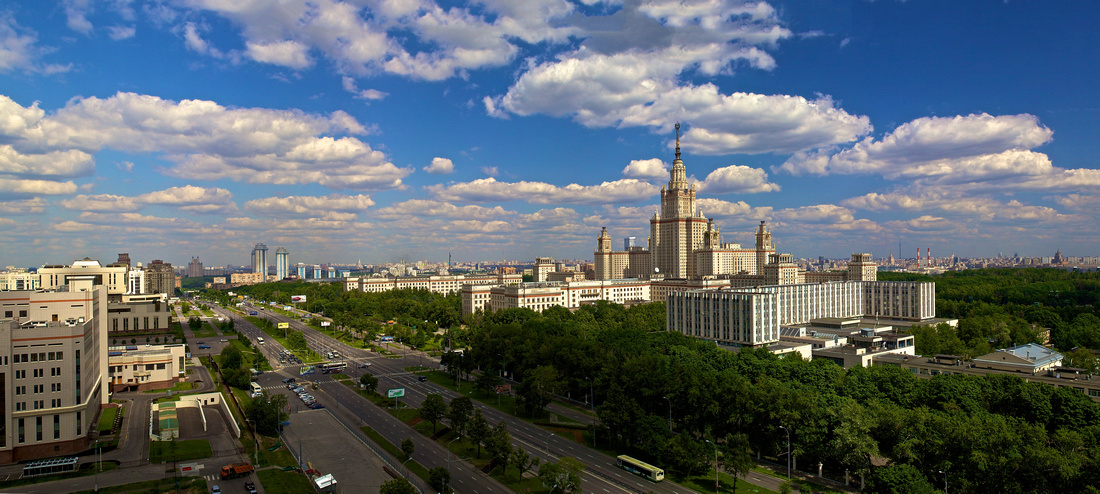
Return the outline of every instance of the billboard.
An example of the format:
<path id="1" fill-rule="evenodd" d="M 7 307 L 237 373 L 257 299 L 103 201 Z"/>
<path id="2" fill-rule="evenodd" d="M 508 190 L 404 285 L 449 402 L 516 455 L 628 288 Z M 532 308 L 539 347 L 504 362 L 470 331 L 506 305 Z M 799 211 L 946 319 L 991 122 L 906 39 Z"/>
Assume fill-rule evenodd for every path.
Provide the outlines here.
<path id="1" fill-rule="evenodd" d="M 387 398 L 399 398 L 404 397 L 405 392 L 405 388 L 392 388 L 388 390 Z"/>
<path id="2" fill-rule="evenodd" d="M 278 325 L 278 329 L 288 329 L 289 327 L 289 322 L 279 322 Z"/>
<path id="3" fill-rule="evenodd" d="M 331 325 L 331 322 L 329 321 L 321 321 L 320 325 L 323 327 L 327 327 Z"/>
<path id="4" fill-rule="evenodd" d="M 300 368 L 300 375 L 314 374 L 315 372 L 314 366 L 310 365 L 311 366 L 304 366 Z"/>
<path id="5" fill-rule="evenodd" d="M 291 302 L 296 303 L 306 302 L 307 298 L 307 296 L 303 295 L 296 295 L 291 297 Z"/>

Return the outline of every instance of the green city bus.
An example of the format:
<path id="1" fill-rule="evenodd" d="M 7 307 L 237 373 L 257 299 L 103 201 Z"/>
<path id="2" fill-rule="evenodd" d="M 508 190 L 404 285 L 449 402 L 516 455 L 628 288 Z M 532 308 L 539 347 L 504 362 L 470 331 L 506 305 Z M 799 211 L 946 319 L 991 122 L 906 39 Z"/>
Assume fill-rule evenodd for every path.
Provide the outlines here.
<path id="1" fill-rule="evenodd" d="M 623 469 L 646 478 L 654 482 L 658 482 L 664 479 L 664 470 L 641 461 L 625 455 L 621 455 L 617 457 L 617 465 Z"/>

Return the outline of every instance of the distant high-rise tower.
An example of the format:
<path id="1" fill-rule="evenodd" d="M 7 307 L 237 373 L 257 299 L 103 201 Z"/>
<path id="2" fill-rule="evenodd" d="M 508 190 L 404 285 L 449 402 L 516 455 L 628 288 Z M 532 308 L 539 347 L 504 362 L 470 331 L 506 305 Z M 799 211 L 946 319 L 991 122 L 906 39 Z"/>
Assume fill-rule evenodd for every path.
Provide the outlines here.
<path id="1" fill-rule="evenodd" d="M 154 260 L 144 267 L 146 288 L 144 293 L 150 294 L 161 293 L 173 294 L 175 287 L 175 274 L 172 265 L 161 260 Z"/>
<path id="2" fill-rule="evenodd" d="M 262 243 L 257 243 L 254 248 L 251 255 L 251 264 L 253 273 L 261 273 L 266 276 L 268 269 L 267 253 L 268 249 L 266 245 Z"/>
<path id="3" fill-rule="evenodd" d="M 201 261 L 198 257 L 193 257 L 189 263 L 187 267 L 187 277 L 202 277 L 204 273 L 203 265 Z"/>
<path id="4" fill-rule="evenodd" d="M 118 256 L 117 264 L 123 264 L 127 266 L 131 266 L 131 261 L 129 256 L 128 253 L 119 253 Z"/>
<path id="5" fill-rule="evenodd" d="M 661 210 L 655 214 L 650 221 L 650 249 L 653 267 L 668 278 L 685 279 L 695 275 L 695 257 L 692 253 L 703 246 L 707 225 L 707 221 L 697 209 L 695 200 L 696 196 L 695 186 L 687 181 L 685 167 L 681 158 L 679 142 L 679 123 L 677 123 L 675 157 L 670 173 L 670 181 L 661 191 Z"/>
<path id="6" fill-rule="evenodd" d="M 305 280 L 308 276 L 308 270 L 307 272 L 308 266 L 303 263 L 299 263 L 296 265 L 297 275 L 300 280 Z"/>
<path id="7" fill-rule="evenodd" d="M 277 277 L 280 281 L 290 276 L 289 268 L 290 270 L 289 259 L 289 253 L 284 247 L 279 247 L 276 251 L 276 269 Z"/>

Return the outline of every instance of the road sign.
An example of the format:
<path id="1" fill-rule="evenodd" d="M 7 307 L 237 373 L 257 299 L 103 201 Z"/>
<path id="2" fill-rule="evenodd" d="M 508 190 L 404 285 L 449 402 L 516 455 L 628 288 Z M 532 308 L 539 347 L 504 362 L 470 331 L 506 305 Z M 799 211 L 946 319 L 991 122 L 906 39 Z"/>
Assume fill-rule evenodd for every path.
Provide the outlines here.
<path id="1" fill-rule="evenodd" d="M 404 397 L 405 392 L 405 388 L 393 388 L 388 390 L 388 398 L 399 398 Z"/>
<path id="2" fill-rule="evenodd" d="M 289 322 L 279 322 L 278 325 L 278 329 L 288 329 L 289 327 Z"/>

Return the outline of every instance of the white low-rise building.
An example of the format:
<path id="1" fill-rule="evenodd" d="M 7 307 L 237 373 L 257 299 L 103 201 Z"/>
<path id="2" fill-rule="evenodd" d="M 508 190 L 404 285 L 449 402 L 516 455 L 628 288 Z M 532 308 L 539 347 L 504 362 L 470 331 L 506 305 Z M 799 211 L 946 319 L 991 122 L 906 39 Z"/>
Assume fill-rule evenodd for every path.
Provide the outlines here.
<path id="1" fill-rule="evenodd" d="M 108 348 L 108 376 L 112 392 L 128 390 L 144 391 L 150 389 L 168 388 L 185 377 L 186 349 L 184 344 L 164 345 L 118 346 Z"/>
<path id="2" fill-rule="evenodd" d="M 621 304 L 642 303 L 651 301 L 651 282 L 647 280 L 631 279 L 619 280 L 594 280 L 559 282 L 538 282 L 490 286 L 464 286 L 462 292 L 463 317 L 468 316 L 480 309 L 486 311 L 496 311 L 511 308 L 528 308 L 540 312 L 550 307 L 559 306 L 574 309 L 600 300 Z"/>
<path id="3" fill-rule="evenodd" d="M 826 318 L 878 317 L 914 321 L 925 321 L 935 318 L 934 283 L 915 282 L 853 281 L 837 283 L 782 285 L 676 292 L 668 293 L 666 318 L 668 330 L 730 346 L 761 346 L 780 341 L 780 327 Z"/>
<path id="4" fill-rule="evenodd" d="M 445 295 L 459 293 L 464 285 L 490 285 L 517 284 L 522 282 L 522 275 L 514 274 L 484 274 L 482 275 L 442 275 L 395 277 L 350 277 L 344 278 L 344 291 L 359 291 L 371 293 L 376 293 L 400 289 L 421 289 Z"/>

